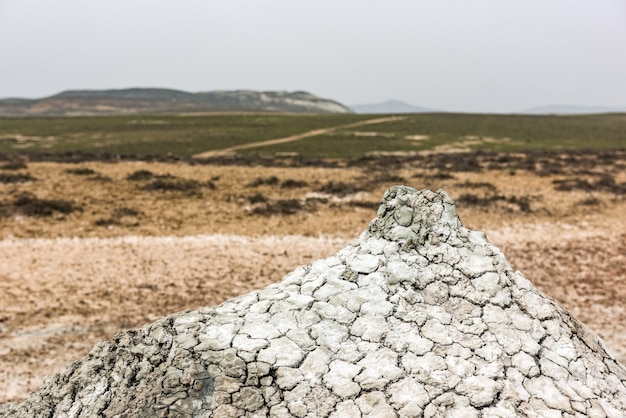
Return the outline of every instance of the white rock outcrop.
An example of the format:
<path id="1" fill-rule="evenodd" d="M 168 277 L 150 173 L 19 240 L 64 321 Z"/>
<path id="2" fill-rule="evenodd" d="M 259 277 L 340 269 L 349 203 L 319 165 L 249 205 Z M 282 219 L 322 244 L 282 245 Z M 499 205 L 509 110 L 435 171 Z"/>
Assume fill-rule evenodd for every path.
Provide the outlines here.
<path id="1" fill-rule="evenodd" d="M 142 328 L 117 335 L 114 340 L 97 344 L 88 356 L 49 380 L 23 404 L 0 407 L 0 416 L 13 417 L 377 417 L 449 416 L 454 417 L 626 417 L 626 369 L 611 355 L 602 341 L 556 302 L 542 294 L 518 272 L 513 272 L 502 253 L 481 234 L 464 228 L 457 217 L 454 203 L 444 191 L 419 191 L 399 185 L 386 192 L 376 217 L 359 239 L 331 257 L 296 269 L 277 285 L 232 299 L 218 306 L 168 316 Z"/>

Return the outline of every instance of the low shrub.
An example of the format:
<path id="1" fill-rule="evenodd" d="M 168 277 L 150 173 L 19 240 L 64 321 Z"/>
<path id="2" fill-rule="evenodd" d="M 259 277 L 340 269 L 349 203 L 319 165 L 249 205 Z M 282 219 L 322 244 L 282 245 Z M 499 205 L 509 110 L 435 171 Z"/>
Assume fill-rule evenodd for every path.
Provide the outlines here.
<path id="1" fill-rule="evenodd" d="M 65 172 L 70 174 L 82 176 L 91 175 L 97 175 L 98 173 L 94 170 L 90 168 L 82 167 L 78 167 L 80 168 L 76 168 L 66 169 Z"/>
<path id="2" fill-rule="evenodd" d="M 115 219 L 109 218 L 100 218 L 92 223 L 96 226 L 101 226 L 106 227 L 110 226 L 119 225 L 119 224 Z"/>
<path id="3" fill-rule="evenodd" d="M 277 215 L 291 215 L 297 213 L 298 211 L 305 210 L 313 211 L 316 208 L 311 204 L 302 204 L 298 199 L 281 199 L 283 200 L 270 201 L 252 208 L 252 213 L 254 214 L 266 216 Z"/>
<path id="4" fill-rule="evenodd" d="M 488 206 L 492 204 L 498 200 L 504 200 L 504 197 L 499 195 L 493 196 L 479 196 L 475 194 L 471 193 L 463 193 L 456 199 L 456 203 L 468 206 L 475 206 L 484 207 Z"/>
<path id="5" fill-rule="evenodd" d="M 193 193 L 198 192 L 203 188 L 216 189 L 214 182 L 208 181 L 203 183 L 195 180 L 181 179 L 165 179 L 159 178 L 142 186 L 141 189 L 147 191 L 169 191 Z"/>
<path id="6" fill-rule="evenodd" d="M 617 194 L 626 194 L 626 183 L 617 183 L 612 175 L 608 174 L 603 174 L 593 183 L 585 179 L 577 178 L 573 178 L 553 181 L 554 189 L 558 191 L 567 191 L 580 190 L 590 192 L 595 191 L 599 191 Z"/>
<path id="7" fill-rule="evenodd" d="M 436 173 L 428 175 L 424 175 L 416 174 L 412 177 L 422 177 L 427 179 L 446 180 L 455 179 L 455 178 L 452 174 L 445 172 L 436 172 Z"/>
<path id="8" fill-rule="evenodd" d="M 135 171 L 127 176 L 126 179 L 130 181 L 143 181 L 150 180 L 157 177 L 160 177 L 151 172 L 152 171 L 141 169 L 143 170 L 139 170 Z"/>
<path id="9" fill-rule="evenodd" d="M 280 186 L 283 189 L 289 189 L 300 188 L 308 186 L 308 182 L 304 181 L 289 179 L 287 179 L 282 182 Z"/>
<path id="10" fill-rule="evenodd" d="M 168 191 L 191 192 L 195 192 L 200 190 L 201 186 L 199 182 L 194 180 L 177 180 L 157 179 L 146 184 L 142 188 L 142 190 L 149 191 Z"/>
<path id="11" fill-rule="evenodd" d="M 602 203 L 600 199 L 594 197 L 590 197 L 579 201 L 578 203 L 581 205 L 586 206 L 597 206 L 601 204 Z"/>
<path id="12" fill-rule="evenodd" d="M 508 203 L 515 204 L 516 204 L 521 212 L 528 213 L 532 212 L 530 204 L 530 199 L 526 196 L 518 197 L 516 196 L 512 196 L 505 199 Z"/>
<path id="13" fill-rule="evenodd" d="M 251 204 L 264 203 L 265 203 L 269 200 L 264 195 L 260 193 L 257 193 L 253 195 L 247 197 L 247 199 Z"/>
<path id="14" fill-rule="evenodd" d="M 355 193 L 363 190 L 363 188 L 357 185 L 349 183 L 329 181 L 315 191 L 336 195 L 340 197 Z"/>
<path id="15" fill-rule="evenodd" d="M 136 218 L 144 214 L 143 213 L 134 209 L 125 207 L 121 207 L 114 210 L 111 217 L 107 218 L 101 218 L 96 220 L 93 224 L 97 226 L 109 227 L 112 226 L 139 226 L 139 223 Z"/>
<path id="16" fill-rule="evenodd" d="M 72 202 L 63 200 L 56 200 L 40 199 L 33 195 L 26 194 L 18 197 L 14 200 L 13 205 L 15 212 L 25 216 L 34 217 L 46 217 L 51 216 L 55 213 L 68 214 L 82 209 Z"/>
<path id="17" fill-rule="evenodd" d="M 592 191 L 596 188 L 588 181 L 584 179 L 576 178 L 571 179 L 557 180 L 553 180 L 552 183 L 554 185 L 554 189 L 558 191 L 571 191 L 575 190 Z"/>
<path id="18" fill-rule="evenodd" d="M 330 200 L 324 197 L 307 197 L 306 200 L 306 205 L 311 204 L 315 205 L 317 203 L 323 204 L 327 204 L 329 201 Z"/>
<path id="19" fill-rule="evenodd" d="M 261 177 L 258 177 L 254 180 L 248 184 L 248 187 L 257 187 L 263 185 L 276 185 L 280 182 L 279 181 L 278 177 L 274 176 L 270 176 L 265 178 Z"/>
<path id="20" fill-rule="evenodd" d="M 480 161 L 482 155 L 478 153 L 442 153 L 432 158 L 428 165 L 433 168 L 453 172 L 482 172 L 482 167 Z"/>
<path id="21" fill-rule="evenodd" d="M 0 169 L 3 170 L 17 170 L 26 169 L 28 168 L 27 164 L 23 161 L 11 161 L 0 165 Z"/>
<path id="22" fill-rule="evenodd" d="M 0 173 L 0 183 L 6 183 L 4 184 L 13 183 L 23 183 L 38 180 L 32 176 L 28 173 Z"/>
<path id="23" fill-rule="evenodd" d="M 616 194 L 626 194 L 626 183 L 616 183 L 615 179 L 612 175 L 608 174 L 603 174 L 594 184 L 598 189 L 604 191 Z"/>

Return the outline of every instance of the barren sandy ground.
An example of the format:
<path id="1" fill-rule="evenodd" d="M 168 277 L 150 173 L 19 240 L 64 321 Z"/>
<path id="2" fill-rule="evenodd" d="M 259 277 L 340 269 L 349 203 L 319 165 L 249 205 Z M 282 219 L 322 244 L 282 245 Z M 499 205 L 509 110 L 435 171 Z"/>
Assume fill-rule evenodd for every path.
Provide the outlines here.
<path id="1" fill-rule="evenodd" d="M 626 205 L 623 195 L 608 191 L 555 190 L 553 181 L 569 177 L 562 175 L 540 175 L 519 171 L 514 176 L 508 170 L 454 173 L 453 178 L 437 179 L 433 171 L 411 166 L 398 167 L 373 181 L 374 174 L 363 168 L 274 168 L 143 163 L 85 163 L 81 165 L 30 163 L 26 171 L 38 181 L 0 185 L 0 403 L 23 399 L 40 385 L 43 377 L 62 370 L 68 363 L 82 358 L 97 340 L 109 338 L 121 330 L 136 327 L 168 313 L 210 305 L 277 281 L 292 268 L 332 254 L 360 233 L 375 215 L 375 206 L 386 188 L 399 181 L 417 188 L 445 188 L 458 202 L 458 211 L 465 225 L 486 232 L 489 239 L 502 249 L 510 263 L 547 294 L 555 298 L 604 339 L 622 362 L 626 362 Z M 168 181 L 195 180 L 204 184 L 192 190 L 166 190 L 145 188 L 153 179 L 132 182 L 126 176 L 146 169 Z M 72 203 L 81 209 L 68 213 L 53 211 L 46 217 L 24 210 L 24 192 L 36 197 L 40 206 L 57 199 Z M 613 175 L 617 184 L 626 183 L 626 174 L 618 167 L 599 168 Z M 78 168 L 94 170 L 91 174 L 76 175 L 66 171 Z M 495 194 L 486 183 L 507 199 L 479 200 Z M 280 187 L 288 180 L 305 182 L 296 187 Z"/>

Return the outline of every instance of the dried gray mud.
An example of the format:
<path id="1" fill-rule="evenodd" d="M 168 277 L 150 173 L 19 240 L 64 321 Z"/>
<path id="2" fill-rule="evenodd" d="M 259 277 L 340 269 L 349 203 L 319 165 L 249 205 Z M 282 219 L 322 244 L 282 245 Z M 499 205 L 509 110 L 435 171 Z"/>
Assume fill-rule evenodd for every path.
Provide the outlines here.
<path id="1" fill-rule="evenodd" d="M 626 370 L 606 348 L 605 343 L 555 301 L 542 293 L 518 272 L 514 272 L 503 255 L 483 234 L 462 227 L 453 202 L 445 192 L 417 191 L 407 187 L 394 187 L 386 193 L 376 217 L 359 239 L 330 257 L 296 269 L 278 284 L 227 301 L 218 306 L 170 315 L 142 328 L 117 335 L 113 341 L 98 343 L 85 358 L 49 380 L 23 404 L 0 406 L 1 416 L 184 416 L 205 417 L 274 416 L 295 417 L 496 416 L 620 417 L 626 415 Z"/>

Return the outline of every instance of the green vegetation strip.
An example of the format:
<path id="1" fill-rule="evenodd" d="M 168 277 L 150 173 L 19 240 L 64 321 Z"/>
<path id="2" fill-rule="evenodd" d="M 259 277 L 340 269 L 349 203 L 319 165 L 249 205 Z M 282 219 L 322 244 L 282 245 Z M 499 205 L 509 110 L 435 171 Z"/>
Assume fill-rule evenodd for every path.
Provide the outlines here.
<path id="1" fill-rule="evenodd" d="M 626 114 L 616 114 L 572 116 L 483 115 L 452 114 L 421 114 L 409 116 L 405 119 L 371 126 L 366 128 L 343 129 L 332 134 L 310 138 L 291 144 L 284 144 L 240 151 L 249 155 L 270 155 L 280 153 L 297 152 L 303 156 L 334 157 L 358 157 L 371 153 L 425 151 L 488 150 L 510 152 L 532 150 L 554 150 L 607 149 L 626 148 Z"/>
<path id="2" fill-rule="evenodd" d="M 62 118 L 0 118 L 0 152 L 53 152 L 81 151 L 91 153 L 136 154 L 171 154 L 181 156 L 188 156 L 208 150 L 218 150 L 248 143 L 288 136 L 311 130 L 341 125 L 371 118 L 365 115 L 295 115 L 273 114 L 217 114 L 211 115 L 178 116 L 174 115 L 84 117 Z"/>
<path id="3" fill-rule="evenodd" d="M 499 151 L 601 149 L 626 148 L 626 114 L 614 114 L 570 116 L 493 115 L 437 113 L 406 115 L 406 119 L 377 124 L 340 129 L 334 132 L 286 143 L 246 149 L 238 149 L 237 153 L 252 156 L 271 156 L 281 153 L 295 153 L 308 157 L 358 157 L 374 152 L 401 152 L 426 150 L 445 151 L 482 149 Z M 70 118 L 0 118 L 0 152 L 53 152 L 80 151 L 90 153 L 173 155 L 185 157 L 207 151 L 224 149 L 299 134 L 318 129 L 335 127 L 371 119 L 374 115 L 298 115 L 276 114 L 217 114 L 185 116 L 170 115 L 86 117 Z"/>
<path id="4" fill-rule="evenodd" d="M 444 143 L 460 143 L 467 137 L 484 138 L 481 144 L 470 146 L 474 149 L 491 149 L 505 151 L 514 151 L 524 149 L 542 150 L 549 149 L 578 149 L 591 148 L 598 149 L 621 148 L 626 147 L 626 114 L 576 115 L 578 116 L 496 115 L 453 114 L 420 114 L 385 126 L 381 125 L 375 129 L 382 133 L 392 133 L 398 136 L 429 135 L 433 144 Z"/>

